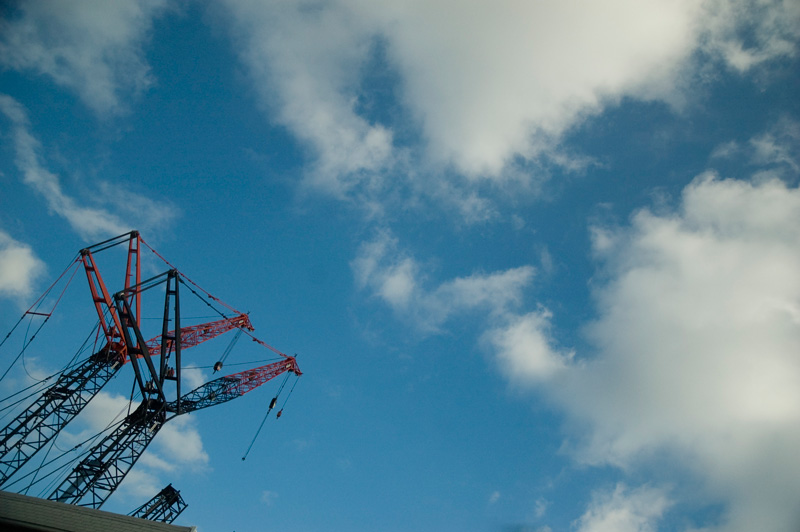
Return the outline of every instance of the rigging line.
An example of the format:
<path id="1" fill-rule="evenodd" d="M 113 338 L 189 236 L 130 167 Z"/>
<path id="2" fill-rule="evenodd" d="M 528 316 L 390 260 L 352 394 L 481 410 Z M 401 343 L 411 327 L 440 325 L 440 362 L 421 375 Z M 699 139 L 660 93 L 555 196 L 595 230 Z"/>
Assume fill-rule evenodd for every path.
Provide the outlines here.
<path id="1" fill-rule="evenodd" d="M 252 361 L 226 364 L 226 367 L 237 366 L 252 364 L 258 364 L 275 362 L 281 359 L 277 358 L 273 358 L 271 359 L 267 359 Z M 213 365 L 209 365 L 205 366 L 187 366 L 182 368 L 182 370 L 191 369 L 206 369 L 213 368 Z"/>
<path id="2" fill-rule="evenodd" d="M 275 398 L 270 403 L 270 405 L 258 429 L 246 451 L 242 458 L 242 461 L 245 461 L 264 425 L 266 420 L 274 406 L 275 402 Z M 288 379 L 289 375 L 287 372 L 286 377 L 280 387 L 275 397 L 276 398 L 279 396 Z"/>
<path id="3" fill-rule="evenodd" d="M 248 331 L 244 331 L 244 334 L 250 336 L 253 341 L 282 356 L 288 358 L 288 356 L 277 349 L 273 347 L 261 340 L 257 338 L 252 334 Z"/>
<path id="4" fill-rule="evenodd" d="M 67 363 L 62 370 L 62 373 L 65 373 L 77 366 L 78 364 L 82 364 L 87 360 L 83 359 L 78 360 L 78 357 L 88 349 L 91 337 L 96 334 L 100 327 L 99 319 L 89 333 L 84 341 L 73 356 Z"/>
<path id="5" fill-rule="evenodd" d="M 17 327 L 27 315 L 27 312 L 22 314 L 22 315 L 18 321 L 7 334 L 4 339 L 0 342 L 0 348 L 5 343 Z"/>
<path id="6" fill-rule="evenodd" d="M 224 319 L 229 319 L 224 313 L 217 309 L 212 305 L 192 288 L 192 287 L 188 285 L 179 277 L 179 281 L 185 286 L 202 302 Z"/>
<path id="7" fill-rule="evenodd" d="M 23 348 L 22 355 L 22 365 L 25 372 L 28 376 L 30 378 L 35 381 L 39 380 L 34 378 L 33 378 L 28 371 L 26 367 L 25 360 L 24 350 Z M 31 322 L 29 322 L 25 334 L 25 342 L 24 340 L 23 345 L 26 343 L 28 334 L 29 334 L 31 325 Z"/>
<path id="8" fill-rule="evenodd" d="M 34 387 L 38 386 L 42 384 L 53 377 L 61 373 L 54 373 L 43 380 L 39 382 L 30 385 L 1 400 L 0 402 L 6 401 Z M 0 412 L 2 412 L 17 405 L 33 396 L 41 393 L 41 390 L 36 390 L 14 402 L 0 408 Z"/>
<path id="9" fill-rule="evenodd" d="M 3 486 L 5 491 L 11 491 L 8 489 L 19 483 L 28 477 L 35 474 L 40 469 L 49 465 L 64 456 L 64 453 L 47 463 L 19 478 Z M 73 464 L 76 461 L 73 459 L 52 470 L 37 480 L 36 483 L 40 482 L 57 473 L 61 470 Z M 33 486 L 32 482 L 27 489 Z M 38 497 L 42 497 L 41 491 Z"/>
<path id="10" fill-rule="evenodd" d="M 281 413 L 285 407 L 294 390 L 296 385 L 300 378 L 296 378 L 294 383 L 286 397 L 280 409 Z"/>
<path id="11" fill-rule="evenodd" d="M 212 296 L 181 273 L 179 272 L 181 276 L 179 279 L 181 283 L 185 286 L 196 296 L 210 308 L 219 314 L 223 319 L 230 319 L 226 315 L 215 308 L 207 301 L 204 299 L 194 290 L 183 281 L 184 278 L 200 290 L 219 303 L 239 314 L 243 314 L 241 312 L 237 311 L 223 302 Z M 287 357 L 287 355 L 263 341 L 257 338 L 249 331 L 240 329 L 255 342 L 282 356 Z"/>
<path id="12" fill-rule="evenodd" d="M 80 264 L 80 255 L 77 255 L 59 276 L 31 306 L 25 313 L 26 314 L 43 315 L 50 316 L 55 309 L 78 270 L 77 264 Z M 75 270 L 70 277 L 67 283 L 51 309 L 49 313 L 41 313 L 33 310 L 36 306 L 36 310 L 43 303 L 45 298 L 61 279 L 73 266 L 75 266 Z"/>
<path id="13" fill-rule="evenodd" d="M 243 329 L 239 328 L 230 342 L 219 361 L 224 363 L 232 351 L 235 345 L 241 336 Z"/>
<path id="14" fill-rule="evenodd" d="M 22 361 L 22 366 L 25 372 L 28 376 L 28 377 L 34 381 L 36 381 L 41 382 L 41 380 L 34 377 L 33 377 L 27 369 L 26 362 L 26 358 L 23 350 Z M 26 338 L 30 328 L 30 322 L 26 331 Z"/>
<path id="15" fill-rule="evenodd" d="M 24 353 L 27 348 L 34 339 L 39 332 L 47 321 L 50 319 L 48 315 L 39 326 L 31 338 L 27 341 L 27 331 L 26 334 L 26 339 L 27 343 L 24 344 L 22 349 L 20 352 L 11 364 L 6 370 L 0 378 L 0 382 L 5 378 L 11 369 L 16 363 Z"/>
<path id="16" fill-rule="evenodd" d="M 44 383 L 52 378 L 65 372 L 68 368 L 63 369 L 59 370 L 37 382 L 25 387 L 10 395 L 1 399 L 0 398 L 0 403 L 4 402 L 34 387 Z M 17 404 L 21 401 L 39 392 L 33 392 L 33 393 L 18 401 L 12 404 L 0 408 L 0 412 L 8 408 Z"/>
<path id="17" fill-rule="evenodd" d="M 47 377 L 40 379 L 33 377 L 27 370 L 24 353 L 22 359 L 23 368 L 28 376 L 39 384 L 44 382 L 56 375 L 67 372 L 80 354 L 87 348 L 87 345 L 91 336 L 99 326 L 99 321 L 90 332 L 88 336 L 69 362 L 59 371 Z"/>
<path id="18" fill-rule="evenodd" d="M 146 246 L 152 252 L 164 262 L 179 273 L 181 277 L 185 278 L 189 282 L 200 290 L 213 300 L 218 302 L 230 310 L 238 314 L 243 314 L 234 308 L 212 295 L 208 292 L 198 285 L 187 276 L 168 261 L 153 248 L 146 243 L 140 236 L 140 242 Z"/>
<path id="19" fill-rule="evenodd" d="M 44 315 L 49 317 L 55 309 L 55 307 L 58 303 L 60 301 L 78 269 L 77 266 L 70 279 L 48 315 L 34 311 L 31 309 L 40 305 L 51 290 L 73 265 L 77 264 L 80 257 L 76 257 L 49 288 L 35 301 L 27 311 L 23 313 L 19 320 L 0 343 L 0 348 L 5 343 L 17 327 L 27 315 Z"/>

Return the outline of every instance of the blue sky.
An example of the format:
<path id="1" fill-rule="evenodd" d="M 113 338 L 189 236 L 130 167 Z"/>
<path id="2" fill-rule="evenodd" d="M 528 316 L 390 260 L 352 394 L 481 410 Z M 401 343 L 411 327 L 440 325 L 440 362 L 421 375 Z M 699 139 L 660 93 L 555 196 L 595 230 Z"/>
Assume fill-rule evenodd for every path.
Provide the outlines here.
<path id="1" fill-rule="evenodd" d="M 506 2 L 225 1 L 216 3 L 155 0 L 134 2 L 9 2 L 0 9 L 0 327 L 4 335 L 81 248 L 132 229 L 204 289 L 251 316 L 258 337 L 297 358 L 303 373 L 281 419 L 268 419 L 246 462 L 241 460 L 278 385 L 273 382 L 233 402 L 170 421 L 104 509 L 127 513 L 171 481 L 190 506 L 177 522 L 200 530 L 593 532 L 798 530 L 800 391 L 800 102 L 800 6 L 789 0 Z M 0 385 L 4 396 L 64 366 L 92 326 L 92 305 L 84 281 L 76 277 L 45 340 L 33 345 Z M 133 376 L 127 367 L 60 436 L 63 449 L 100 428 L 127 402 Z M 109 285 L 122 283 L 121 256 L 110 253 L 101 267 Z M 4 372 L 25 340 L 18 330 L 0 350 Z M 239 363 L 263 359 L 264 351 L 240 342 L 231 359 Z M 190 356 L 211 363 L 227 345 L 224 339 Z M 150 275 L 164 270 L 149 254 L 142 267 Z M 211 379 L 210 370 L 194 370 L 187 380 Z"/>

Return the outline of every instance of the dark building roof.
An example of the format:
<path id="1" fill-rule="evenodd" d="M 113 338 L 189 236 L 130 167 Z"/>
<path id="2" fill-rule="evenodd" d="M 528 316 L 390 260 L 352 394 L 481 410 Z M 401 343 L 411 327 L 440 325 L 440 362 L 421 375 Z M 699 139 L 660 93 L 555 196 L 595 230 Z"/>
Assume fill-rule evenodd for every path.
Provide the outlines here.
<path id="1" fill-rule="evenodd" d="M 195 527 L 179 526 L 88 508 L 7 492 L 0 491 L 0 528 L 8 532 L 36 531 L 43 532 L 196 532 Z"/>

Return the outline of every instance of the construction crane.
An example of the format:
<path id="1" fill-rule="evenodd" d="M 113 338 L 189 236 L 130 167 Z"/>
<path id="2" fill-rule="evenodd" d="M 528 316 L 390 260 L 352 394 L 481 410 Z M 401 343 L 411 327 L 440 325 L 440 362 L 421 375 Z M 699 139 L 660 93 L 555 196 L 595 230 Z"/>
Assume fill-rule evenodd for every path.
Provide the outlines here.
<path id="1" fill-rule="evenodd" d="M 72 471 L 50 495 L 48 499 L 98 509 L 119 485 L 165 423 L 179 415 L 218 405 L 239 397 L 284 373 L 302 374 L 294 357 L 283 354 L 280 361 L 212 380 L 183 395 L 180 392 L 180 361 L 181 349 L 179 289 L 179 272 L 172 270 L 114 295 L 122 333 L 143 399 L 136 409 L 127 416 L 115 430 L 94 446 Z M 144 356 L 148 347 L 139 328 L 129 303 L 131 291 L 141 292 L 166 282 L 163 329 L 171 321 L 176 324 L 175 334 L 162 333 L 160 360 L 155 363 L 150 356 Z M 176 399 L 169 401 L 164 386 L 169 379 L 176 382 Z M 170 367 L 167 345 L 174 346 L 175 367 Z"/>
<path id="2" fill-rule="evenodd" d="M 138 231 L 132 231 L 81 250 L 76 261 L 81 263 L 88 279 L 91 296 L 103 330 L 105 345 L 77 366 L 62 373 L 55 383 L 42 392 L 33 402 L 0 431 L 0 486 L 2 486 L 79 413 L 130 359 L 117 308 L 113 303 L 96 263 L 94 254 L 127 242 L 128 246 L 127 263 L 123 293 L 130 311 L 130 317 L 138 326 L 140 322 L 141 292 L 130 288 L 141 284 L 139 252 L 142 241 Z M 184 348 L 192 347 L 234 329 L 254 330 L 247 315 L 239 313 L 233 317 L 184 328 L 177 336 L 174 331 L 166 331 L 145 343 L 146 349 L 137 350 L 136 357 L 159 355 L 162 348 L 162 337 L 168 340 L 180 336 Z M 170 353 L 176 347 L 167 341 L 163 349 Z"/>
<path id="3" fill-rule="evenodd" d="M 170 483 L 151 499 L 132 512 L 128 514 L 129 516 L 167 523 L 172 523 L 185 509 L 188 506 L 179 493 Z"/>

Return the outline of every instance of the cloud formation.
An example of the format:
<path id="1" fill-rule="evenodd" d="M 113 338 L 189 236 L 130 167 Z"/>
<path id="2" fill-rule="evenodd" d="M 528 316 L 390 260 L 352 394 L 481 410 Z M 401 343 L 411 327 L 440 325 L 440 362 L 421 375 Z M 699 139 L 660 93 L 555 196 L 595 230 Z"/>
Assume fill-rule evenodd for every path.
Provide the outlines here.
<path id="1" fill-rule="evenodd" d="M 720 63 L 743 73 L 772 59 L 794 55 L 800 31 L 800 8 L 790 0 L 609 0 L 587 3 L 553 1 L 522 3 L 513 1 L 491 2 L 413 1 L 387 5 L 361 0 L 336 0 L 314 3 L 254 2 L 227 2 L 241 59 L 249 70 L 257 94 L 278 120 L 306 144 L 317 161 L 317 182 L 340 194 L 362 182 L 376 188 L 399 179 L 406 172 L 395 164 L 409 155 L 394 143 L 397 132 L 411 127 L 423 140 L 412 148 L 412 157 L 438 176 L 450 168 L 470 179 L 502 180 L 517 176 L 512 167 L 521 160 L 533 161 L 543 158 L 568 168 L 576 163 L 557 146 L 562 135 L 589 117 L 627 97 L 676 103 L 685 98 L 684 89 L 700 67 Z M 367 102 L 385 88 L 372 85 L 363 77 L 368 65 L 374 70 L 376 64 L 397 76 L 390 103 L 399 107 L 409 123 L 371 115 Z"/>
<path id="2" fill-rule="evenodd" d="M 596 288 L 598 317 L 586 330 L 598 353 L 573 361 L 559 352 L 542 316 L 520 318 L 518 324 L 494 333 L 498 357 L 517 381 L 527 381 L 562 407 L 578 431 L 573 449 L 584 462 L 632 468 L 656 457 L 670 456 L 674 466 L 694 474 L 712 499 L 726 504 L 727 513 L 718 530 L 741 531 L 760 529 L 793 532 L 800 523 L 795 497 L 800 490 L 800 466 L 793 451 L 800 445 L 800 239 L 800 190 L 775 179 L 752 182 L 721 179 L 709 171 L 685 188 L 679 210 L 661 215 L 643 209 L 633 217 L 629 228 L 594 228 L 594 251 L 604 270 Z"/>
<path id="3" fill-rule="evenodd" d="M 780 176 L 790 176 L 800 174 L 800 123 L 787 117 L 783 117 L 767 130 L 743 143 L 732 141 L 723 144 L 717 147 L 712 154 L 712 159 L 735 159 L 743 156 L 746 162 L 751 165 L 763 168 L 762 173 L 770 172 Z"/>
<path id="4" fill-rule="evenodd" d="M 551 328 L 552 313 L 543 307 L 520 315 L 521 296 L 535 274 L 531 266 L 453 279 L 429 286 L 421 264 L 400 249 L 396 239 L 385 232 L 364 245 L 352 264 L 357 283 L 422 328 L 437 333 L 448 319 L 466 311 L 485 311 L 483 338 L 511 383 L 536 390 L 567 415 L 570 439 L 565 447 L 582 463 L 615 466 L 627 471 L 666 460 L 708 498 L 726 508 L 722 520 L 710 531 L 741 532 L 757 529 L 794 532 L 800 523 L 795 497 L 800 491 L 800 465 L 794 455 L 800 443 L 800 257 L 800 189 L 764 175 L 753 181 L 721 179 L 712 170 L 697 177 L 683 192 L 679 207 L 672 211 L 655 213 L 645 208 L 634 215 L 628 227 L 592 227 L 593 252 L 600 267 L 593 285 L 598 317 L 584 328 L 593 353 L 576 353 L 559 345 Z M 665 487 L 645 486 L 629 489 L 622 487 L 596 497 L 576 526 L 583 532 L 606 530 L 656 530 L 667 509 L 684 501 L 668 496 Z"/>
<path id="5" fill-rule="evenodd" d="M 670 501 L 662 491 L 656 489 L 644 487 L 629 491 L 624 485 L 617 485 L 613 491 L 605 492 L 596 492 L 587 511 L 576 523 L 578 532 L 655 532 L 658 528 L 657 523 L 663 513 L 670 505 Z"/>
<path id="6" fill-rule="evenodd" d="M 122 190 L 119 186 L 99 182 L 97 186 L 113 193 L 102 196 L 108 198 L 126 197 L 126 202 L 113 202 L 119 215 L 101 207 L 83 205 L 64 190 L 60 178 L 45 167 L 41 157 L 42 145 L 31 132 L 26 109 L 19 102 L 7 95 L 0 94 L 0 114 L 5 115 L 10 124 L 16 165 L 23 176 L 23 182 L 37 192 L 46 202 L 50 212 L 63 217 L 78 234 L 87 241 L 109 236 L 115 236 L 131 230 L 134 224 L 138 224 L 140 229 L 157 226 L 171 219 L 176 211 L 167 205 L 127 191 Z"/>
<path id="7" fill-rule="evenodd" d="M 336 4 L 311 5 L 276 1 L 237 1 L 226 2 L 231 15 L 232 30 L 241 59 L 247 67 L 261 102 L 277 122 L 289 128 L 313 153 L 317 167 L 311 174 L 314 183 L 335 194 L 340 194 L 373 172 L 383 169 L 389 164 L 392 148 L 392 134 L 385 126 L 371 123 L 357 112 L 356 105 L 360 71 L 370 50 L 371 31 L 357 14 Z"/>
<path id="8" fill-rule="evenodd" d="M 14 239 L 4 231 L 0 230 L 0 296 L 14 297 L 21 298 L 30 295 L 35 280 L 44 273 L 45 267 L 44 263 L 36 256 L 31 247 Z"/>
<path id="9" fill-rule="evenodd" d="M 14 69 L 32 71 L 50 78 L 57 84 L 77 93 L 85 105 L 101 115 L 116 114 L 126 110 L 125 99 L 146 89 L 152 82 L 144 55 L 143 46 L 151 29 L 153 18 L 164 10 L 167 0 L 141 0 L 121 2 L 110 2 L 91 0 L 65 2 L 35 0 L 15 3 L 6 10 L 11 16 L 0 20 L 0 63 Z"/>
<path id="10" fill-rule="evenodd" d="M 420 266 L 413 258 L 400 250 L 396 238 L 386 231 L 378 233 L 374 240 L 362 244 L 359 254 L 351 263 L 358 288 L 367 289 L 390 306 L 400 315 L 410 319 L 421 329 L 434 332 L 453 315 L 469 311 L 482 311 L 493 317 L 503 316 L 521 303 L 522 291 L 531 282 L 535 271 L 533 267 L 527 266 L 487 274 L 476 273 L 466 277 L 458 277 L 430 288 L 425 285 Z"/>

